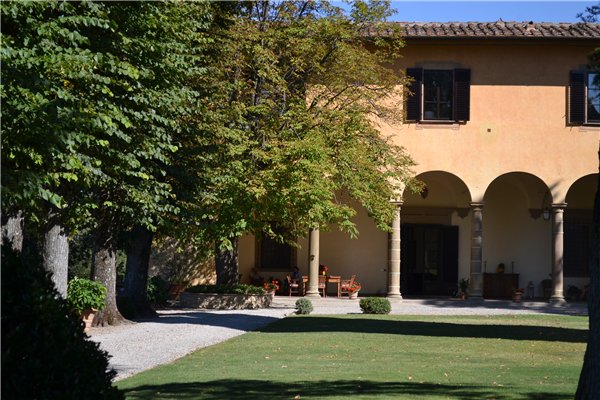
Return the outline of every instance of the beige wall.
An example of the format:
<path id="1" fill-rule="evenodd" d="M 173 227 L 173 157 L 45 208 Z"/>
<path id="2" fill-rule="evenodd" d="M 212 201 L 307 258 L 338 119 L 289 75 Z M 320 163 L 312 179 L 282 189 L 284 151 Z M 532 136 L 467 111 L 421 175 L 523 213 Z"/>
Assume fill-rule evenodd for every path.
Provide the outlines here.
<path id="1" fill-rule="evenodd" d="M 598 128 L 566 126 L 566 100 L 569 71 L 586 64 L 586 56 L 594 46 L 564 45 L 510 45 L 498 43 L 486 44 L 437 44 L 409 45 L 403 50 L 404 57 L 398 67 L 447 65 L 471 69 L 471 119 L 465 124 L 438 125 L 434 124 L 408 124 L 401 126 L 382 125 L 381 129 L 384 134 L 393 136 L 397 144 L 403 145 L 418 163 L 417 173 L 433 170 L 448 171 L 460 177 L 469 187 L 474 201 L 481 200 L 489 184 L 501 174 L 516 171 L 526 171 L 540 178 L 551 188 L 555 202 L 564 201 L 568 189 L 573 182 L 583 176 L 597 171 L 597 153 L 600 136 Z"/>
<path id="2" fill-rule="evenodd" d="M 596 189 L 596 181 L 591 174 L 597 173 L 600 128 L 566 126 L 568 73 L 586 64 L 586 55 L 600 44 L 582 45 L 572 42 L 533 44 L 511 44 L 499 41 L 482 43 L 445 41 L 414 43 L 409 42 L 398 68 L 417 67 L 469 68 L 471 72 L 471 95 L 470 122 L 458 124 L 431 124 L 379 125 L 382 134 L 393 137 L 396 143 L 405 147 L 418 164 L 415 170 L 432 189 L 427 200 L 413 194 L 405 194 L 401 222 L 451 224 L 459 227 L 459 279 L 470 275 L 471 212 L 460 214 L 452 208 L 468 209 L 470 201 L 485 202 L 483 218 L 483 260 L 488 272 L 493 272 L 500 261 L 505 263 L 509 272 L 514 261 L 514 272 L 520 274 L 520 287 L 533 280 L 537 296 L 541 296 L 540 281 L 551 273 L 552 251 L 551 222 L 532 216 L 529 210 L 565 201 L 569 192 L 570 201 L 579 209 L 591 209 L 591 199 Z M 330 232 L 321 232 L 321 263 L 329 266 L 331 273 L 345 277 L 356 273 L 365 293 L 385 293 L 387 288 L 387 234 L 378 230 L 362 208 L 357 206 L 358 213 L 355 219 L 361 236 L 355 241 L 333 227 Z M 247 237 L 240 241 L 240 267 L 246 276 L 254 262 L 254 238 Z M 301 238 L 297 255 L 298 265 L 304 275 L 308 272 L 306 238 Z M 565 287 L 570 284 L 582 285 L 586 279 L 565 278 Z"/>

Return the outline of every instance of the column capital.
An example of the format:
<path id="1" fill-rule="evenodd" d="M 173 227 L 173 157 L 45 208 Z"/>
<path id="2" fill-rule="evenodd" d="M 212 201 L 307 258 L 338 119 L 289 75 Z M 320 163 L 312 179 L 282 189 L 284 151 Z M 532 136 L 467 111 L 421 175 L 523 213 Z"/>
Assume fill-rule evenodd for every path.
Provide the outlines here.
<path id="1" fill-rule="evenodd" d="M 551 204 L 552 209 L 556 211 L 557 210 L 563 210 L 567 207 L 567 203 L 555 203 Z"/>
<path id="2" fill-rule="evenodd" d="M 403 204 L 403 200 L 390 200 L 390 204 L 391 204 L 397 207 L 401 207 Z"/>
<path id="3" fill-rule="evenodd" d="M 471 202 L 469 203 L 472 209 L 473 208 L 478 208 L 480 209 L 484 207 L 485 203 L 483 202 Z"/>

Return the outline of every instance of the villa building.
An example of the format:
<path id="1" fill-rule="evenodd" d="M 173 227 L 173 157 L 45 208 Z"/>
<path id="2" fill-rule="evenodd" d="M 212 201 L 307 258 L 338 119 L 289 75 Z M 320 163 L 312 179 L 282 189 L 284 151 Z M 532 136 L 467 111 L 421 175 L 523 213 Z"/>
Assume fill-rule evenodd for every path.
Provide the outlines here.
<path id="1" fill-rule="evenodd" d="M 283 277 L 295 264 L 314 281 L 319 263 L 327 265 L 331 274 L 347 278 L 355 274 L 362 285 L 362 293 L 392 296 L 448 296 L 461 278 L 469 279 L 471 297 L 497 298 L 508 297 L 515 288 L 525 288 L 527 294 L 562 302 L 568 287 L 572 285 L 582 289 L 588 282 L 593 201 L 598 181 L 598 153 L 600 141 L 600 75 L 589 70 L 587 56 L 600 45 L 600 24 L 580 23 L 575 24 L 505 22 L 501 20 L 494 23 L 403 23 L 406 46 L 396 68 L 412 78 L 411 95 L 405 102 L 406 122 L 401 125 L 380 125 L 382 135 L 393 137 L 396 143 L 404 147 L 417 163 L 415 171 L 426 187 L 420 194 L 406 193 L 394 202 L 398 210 L 391 234 L 379 231 L 361 207 L 355 219 L 360 235 L 358 239 L 352 239 L 334 227 L 326 232 L 312 231 L 307 238 L 300 238 L 296 249 L 251 236 L 242 237 L 239 243 L 240 272 L 246 277 L 255 266 L 263 276 Z"/>

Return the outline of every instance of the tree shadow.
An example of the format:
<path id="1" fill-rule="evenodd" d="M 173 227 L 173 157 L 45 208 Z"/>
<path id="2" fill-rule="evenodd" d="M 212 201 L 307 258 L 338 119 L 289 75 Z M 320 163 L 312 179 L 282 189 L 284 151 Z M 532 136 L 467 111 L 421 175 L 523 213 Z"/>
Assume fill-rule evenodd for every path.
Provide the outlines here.
<path id="1" fill-rule="evenodd" d="M 325 398 L 329 397 L 348 398 L 359 395 L 363 398 L 376 398 L 380 396 L 387 398 L 403 398 L 407 396 L 423 397 L 436 396 L 442 398 L 462 400 L 476 400 L 490 398 L 497 400 L 515 399 L 520 400 L 534 400 L 538 399 L 553 400 L 559 400 L 572 398 L 571 394 L 539 393 L 525 393 L 519 396 L 510 387 L 495 388 L 473 385 L 456 385 L 408 382 L 383 382 L 356 380 L 313 381 L 291 382 L 293 383 L 258 380 L 224 379 L 204 382 L 191 382 L 136 386 L 124 390 L 127 399 L 205 399 L 209 400 L 218 399 L 240 400 L 245 399 L 294 399 Z"/>
<path id="2" fill-rule="evenodd" d="M 139 323 L 149 322 L 167 324 L 188 324 L 214 326 L 236 329 L 246 331 L 251 331 L 272 323 L 279 320 L 281 318 L 241 313 L 214 313 L 202 311 L 183 311 L 181 312 L 174 312 L 166 314 L 162 314 L 156 318 L 138 319 L 134 320 Z"/>
<path id="3" fill-rule="evenodd" d="M 581 302 L 573 302 L 558 306 L 554 306 L 546 302 L 538 301 L 530 301 L 526 300 L 521 303 L 517 303 L 506 300 L 493 300 L 487 299 L 483 301 L 466 301 L 430 298 L 421 300 L 421 304 L 439 308 L 485 309 L 524 310 L 529 310 L 547 314 L 582 316 L 588 316 L 587 303 Z"/>
<path id="4" fill-rule="evenodd" d="M 339 318 L 328 316 L 312 316 L 308 317 L 300 317 L 288 318 L 269 325 L 260 330 L 264 332 L 275 333 L 310 332 L 349 332 L 391 334 L 417 336 L 444 337 L 487 338 L 491 339 L 530 340 L 577 343 L 587 343 L 588 330 L 579 329 L 522 325 L 459 324 L 439 322 L 409 321 L 369 318 Z"/>

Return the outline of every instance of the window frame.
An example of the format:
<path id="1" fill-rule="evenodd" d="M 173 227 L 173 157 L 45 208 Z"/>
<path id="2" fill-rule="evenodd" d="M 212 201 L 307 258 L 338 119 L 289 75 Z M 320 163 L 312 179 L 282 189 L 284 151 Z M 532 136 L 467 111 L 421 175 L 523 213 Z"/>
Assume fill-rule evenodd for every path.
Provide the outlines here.
<path id="1" fill-rule="evenodd" d="M 600 126 L 600 117 L 595 121 L 591 121 L 588 119 L 589 109 L 588 105 L 589 93 L 589 74 L 595 74 L 600 76 L 600 72 L 587 70 L 572 70 L 569 75 L 568 114 L 568 125 L 575 126 Z M 600 84 L 598 88 L 600 91 Z"/>
<path id="2" fill-rule="evenodd" d="M 470 100 L 471 70 L 464 68 L 433 68 L 415 67 L 406 69 L 406 76 L 410 78 L 411 82 L 408 87 L 410 93 L 407 97 L 405 103 L 405 109 L 406 121 L 421 124 L 450 124 L 465 123 L 470 120 Z M 450 118 L 435 118 L 431 119 L 425 117 L 425 75 L 426 71 L 447 71 L 452 72 L 452 91 L 451 106 L 452 110 Z"/>

